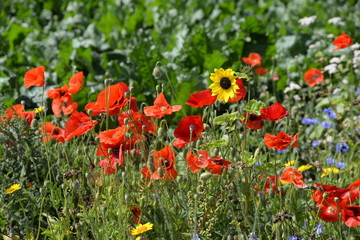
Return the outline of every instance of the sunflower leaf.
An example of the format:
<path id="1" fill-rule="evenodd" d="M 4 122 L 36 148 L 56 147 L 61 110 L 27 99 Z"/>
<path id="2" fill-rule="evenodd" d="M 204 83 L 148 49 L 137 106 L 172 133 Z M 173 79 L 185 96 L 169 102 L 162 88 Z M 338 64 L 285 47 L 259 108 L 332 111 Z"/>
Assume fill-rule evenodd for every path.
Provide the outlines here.
<path id="1" fill-rule="evenodd" d="M 235 113 L 228 113 L 218 116 L 214 118 L 213 123 L 216 125 L 224 125 L 229 124 L 236 120 L 244 120 L 244 117 L 242 115 L 238 115 L 235 111 Z"/>

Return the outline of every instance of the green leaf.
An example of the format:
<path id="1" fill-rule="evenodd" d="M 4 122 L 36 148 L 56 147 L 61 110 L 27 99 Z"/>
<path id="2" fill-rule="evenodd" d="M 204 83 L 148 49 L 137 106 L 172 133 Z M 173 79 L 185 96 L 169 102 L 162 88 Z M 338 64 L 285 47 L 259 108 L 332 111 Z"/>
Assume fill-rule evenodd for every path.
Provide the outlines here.
<path id="1" fill-rule="evenodd" d="M 221 55 L 219 50 L 214 50 L 212 54 L 208 54 L 206 55 L 204 65 L 206 69 L 208 69 L 213 70 L 213 69 L 221 67 L 226 61 L 227 59 L 223 56 Z"/>
<path id="2" fill-rule="evenodd" d="M 247 103 L 245 107 L 245 111 L 250 114 L 252 114 L 261 115 L 261 114 L 260 110 L 265 107 L 265 104 L 263 102 L 259 101 L 252 99 L 254 100 L 251 100 Z"/>
<path id="3" fill-rule="evenodd" d="M 240 152 L 242 153 L 240 154 L 242 162 L 243 162 L 249 166 L 251 166 L 256 162 L 256 158 L 254 157 L 253 157 L 252 153 L 251 153 L 247 151 L 242 151 L 244 152 Z"/>
<path id="4" fill-rule="evenodd" d="M 221 140 L 217 140 L 201 145 L 201 148 L 203 148 L 207 150 L 210 150 L 214 148 L 223 146 L 227 146 L 227 142 L 223 139 L 219 139 Z"/>
<path id="5" fill-rule="evenodd" d="M 245 79 L 248 81 L 251 79 L 247 74 L 243 73 L 238 73 L 237 76 L 238 78 Z"/>
<path id="6" fill-rule="evenodd" d="M 238 113 L 234 112 L 236 113 L 227 113 L 220 116 L 216 116 L 218 117 L 214 118 L 213 123 L 216 125 L 224 125 L 229 124 L 236 120 L 244 120 L 244 117 L 242 115 L 238 115 Z"/>

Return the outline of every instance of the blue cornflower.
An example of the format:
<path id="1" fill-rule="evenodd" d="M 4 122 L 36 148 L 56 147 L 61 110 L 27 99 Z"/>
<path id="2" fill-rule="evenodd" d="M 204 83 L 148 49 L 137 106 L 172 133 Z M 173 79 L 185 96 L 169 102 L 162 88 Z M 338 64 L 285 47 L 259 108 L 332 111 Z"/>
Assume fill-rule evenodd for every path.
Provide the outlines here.
<path id="1" fill-rule="evenodd" d="M 197 234 L 193 234 L 192 239 L 193 240 L 200 240 L 199 235 Z"/>
<path id="2" fill-rule="evenodd" d="M 315 234 L 318 235 L 323 233 L 324 231 L 323 226 L 320 222 L 319 225 L 318 223 L 314 229 L 315 230 L 316 230 Z"/>
<path id="3" fill-rule="evenodd" d="M 282 154 L 286 152 L 286 149 L 282 150 L 276 152 L 279 154 Z"/>
<path id="4" fill-rule="evenodd" d="M 304 238 L 300 239 L 300 237 L 294 236 L 290 236 L 288 240 L 304 240 Z"/>
<path id="5" fill-rule="evenodd" d="M 332 127 L 332 122 L 328 121 L 322 121 L 321 124 L 323 128 L 328 129 Z"/>
<path id="6" fill-rule="evenodd" d="M 337 165 L 337 168 L 340 169 L 341 169 L 345 168 L 346 164 L 345 162 L 339 161 Z"/>
<path id="7" fill-rule="evenodd" d="M 325 159 L 326 164 L 330 165 L 335 164 L 335 159 L 331 157 Z"/>
<path id="8" fill-rule="evenodd" d="M 312 142 L 312 146 L 315 147 L 320 145 L 321 143 L 321 141 L 319 140 L 313 140 Z"/>
<path id="9" fill-rule="evenodd" d="M 360 87 L 359 87 L 355 90 L 358 92 L 360 92 Z"/>
<path id="10" fill-rule="evenodd" d="M 256 162 L 252 165 L 257 166 L 259 166 L 263 164 L 260 162 Z"/>
<path id="11" fill-rule="evenodd" d="M 303 118 L 301 122 L 303 124 L 314 125 L 318 123 L 318 120 L 317 119 L 307 118 Z"/>
<path id="12" fill-rule="evenodd" d="M 341 143 L 336 144 L 337 151 L 346 152 L 348 151 L 349 147 L 350 146 L 346 143 L 341 142 Z"/>
<path id="13" fill-rule="evenodd" d="M 327 116 L 332 119 L 336 117 L 337 114 L 333 111 L 328 108 L 325 108 L 323 111 L 326 115 Z"/>

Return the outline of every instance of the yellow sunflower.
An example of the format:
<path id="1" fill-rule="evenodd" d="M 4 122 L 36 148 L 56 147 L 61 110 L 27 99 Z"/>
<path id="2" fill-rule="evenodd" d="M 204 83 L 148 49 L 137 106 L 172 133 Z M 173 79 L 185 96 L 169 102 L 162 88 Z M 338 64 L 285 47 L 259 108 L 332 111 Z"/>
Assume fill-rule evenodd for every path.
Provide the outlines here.
<path id="1" fill-rule="evenodd" d="M 21 187 L 19 184 L 15 184 L 10 187 L 11 188 L 6 189 L 5 193 L 8 194 L 10 194 L 22 188 Z"/>
<path id="2" fill-rule="evenodd" d="M 214 72 L 216 73 L 211 73 L 210 79 L 214 82 L 208 87 L 210 88 L 212 92 L 212 96 L 216 96 L 217 94 L 217 100 L 221 101 L 228 102 L 229 99 L 237 97 L 236 96 L 236 92 L 239 88 L 237 84 L 236 83 L 236 78 L 235 72 L 231 69 L 227 69 L 225 70 L 222 68 L 218 69 L 215 69 Z"/>
<path id="3" fill-rule="evenodd" d="M 137 227 L 131 230 L 131 234 L 134 235 L 138 235 L 142 233 L 150 230 L 153 229 L 153 224 L 151 223 L 146 223 L 143 225 L 144 224 L 139 224 Z"/>

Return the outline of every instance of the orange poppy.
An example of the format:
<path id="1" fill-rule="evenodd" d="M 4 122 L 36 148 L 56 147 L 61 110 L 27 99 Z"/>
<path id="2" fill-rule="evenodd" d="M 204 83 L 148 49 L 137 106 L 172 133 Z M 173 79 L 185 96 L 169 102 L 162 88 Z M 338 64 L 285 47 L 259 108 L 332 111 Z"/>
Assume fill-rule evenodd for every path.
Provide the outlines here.
<path id="1" fill-rule="evenodd" d="M 269 134 L 265 134 L 264 139 L 265 145 L 269 148 L 276 148 L 277 151 L 285 150 L 288 146 L 292 143 L 291 147 L 294 148 L 298 146 L 298 141 L 297 143 L 298 135 L 297 133 L 292 139 L 291 135 L 289 135 L 281 131 L 276 136 Z"/>
<path id="2" fill-rule="evenodd" d="M 202 151 L 198 151 L 198 155 L 194 153 L 191 152 L 193 151 L 189 151 L 186 156 L 186 161 L 189 169 L 194 173 L 198 172 L 202 168 L 204 168 L 208 166 L 210 158 L 207 151 L 205 150 L 200 150 Z"/>
<path id="3" fill-rule="evenodd" d="M 260 67 L 256 68 L 254 71 L 256 74 L 261 76 L 266 74 L 268 71 L 267 69 Z"/>
<path id="4" fill-rule="evenodd" d="M 223 170 L 228 171 L 228 166 L 232 163 L 229 161 L 227 161 L 222 158 L 218 157 L 211 157 L 209 161 L 209 163 L 207 167 L 208 170 L 212 172 L 210 173 L 217 175 L 221 175 Z"/>
<path id="5" fill-rule="evenodd" d="M 65 130 L 52 124 L 51 122 L 47 122 L 43 124 L 41 128 L 41 134 L 44 134 L 44 136 L 42 139 L 44 143 L 45 143 L 49 142 L 51 138 L 58 142 L 64 143 L 65 141 Z"/>
<path id="6" fill-rule="evenodd" d="M 154 102 L 154 106 L 146 107 L 144 107 L 144 112 L 146 116 L 151 117 L 157 118 L 161 118 L 166 115 L 170 115 L 174 112 L 181 110 L 182 106 L 180 105 L 178 105 L 170 106 L 166 100 L 164 94 L 160 92 Z"/>
<path id="7" fill-rule="evenodd" d="M 308 70 L 307 70 L 304 75 L 304 80 L 311 88 L 320 83 L 324 80 L 324 76 L 321 71 L 321 70 L 313 68 L 312 68 Z"/>
<path id="8" fill-rule="evenodd" d="M 24 78 L 24 84 L 25 88 L 29 88 L 29 87 L 38 85 L 38 87 L 43 87 L 45 83 L 45 78 L 44 76 L 45 68 L 44 66 L 40 66 L 26 72 Z"/>
<path id="9" fill-rule="evenodd" d="M 204 129 L 203 123 L 200 115 L 195 115 L 197 116 L 188 116 L 182 119 L 177 127 L 174 132 L 174 136 L 177 138 L 174 143 L 173 145 L 176 147 L 183 148 L 187 144 L 191 142 L 196 141 L 201 133 Z"/>
<path id="10" fill-rule="evenodd" d="M 21 104 L 17 104 L 7 109 L 6 110 L 5 114 L 8 118 L 7 119 L 3 118 L 3 120 L 10 120 L 15 116 L 19 117 L 21 119 L 26 119 L 27 123 L 30 125 L 32 121 L 35 117 L 36 113 L 34 111 L 30 111 L 24 112 L 25 106 Z"/>
<path id="11" fill-rule="evenodd" d="M 302 181 L 303 177 L 301 173 L 294 167 L 288 167 L 286 168 L 285 168 L 280 179 L 281 181 L 291 183 L 295 185 L 293 186 L 300 188 L 304 188 L 308 186 Z"/>
<path id="12" fill-rule="evenodd" d="M 129 88 L 125 83 L 121 82 L 110 86 L 106 89 L 102 90 L 98 95 L 96 102 L 91 102 L 86 105 L 85 108 L 88 111 L 90 108 L 92 111 L 92 116 L 95 116 L 102 113 L 106 113 L 107 111 L 107 96 L 108 98 L 108 110 L 109 116 L 119 115 L 118 114 L 128 103 L 128 99 L 125 95 L 126 92 L 129 92 Z"/>
<path id="13" fill-rule="evenodd" d="M 80 136 L 92 129 L 97 124 L 97 120 L 91 120 L 89 116 L 82 112 L 74 112 L 68 119 L 65 125 L 65 140 L 68 141 L 73 137 L 76 136 Z"/>
<path id="14" fill-rule="evenodd" d="M 65 115 L 71 114 L 77 110 L 78 105 L 76 102 L 72 102 L 72 94 L 75 94 L 81 89 L 83 81 L 83 72 L 79 72 L 72 76 L 69 83 L 69 87 L 65 84 L 60 88 L 48 90 L 47 95 L 50 99 L 53 99 L 52 104 L 52 110 L 54 114 L 57 118 L 61 116 L 61 111 Z"/>
<path id="15" fill-rule="evenodd" d="M 152 153 L 153 159 L 153 163 L 155 171 L 151 172 L 148 166 L 144 167 L 142 170 L 142 174 L 145 179 L 164 180 L 173 180 L 177 178 L 178 174 L 175 168 L 175 154 L 172 150 L 170 146 L 168 145 L 159 151 L 155 152 Z M 160 168 L 163 173 L 159 174 L 159 170 Z"/>
<path id="16" fill-rule="evenodd" d="M 333 43 L 332 44 L 338 48 L 333 49 L 335 50 L 333 51 L 346 48 L 350 46 L 353 42 L 350 36 L 349 36 L 344 33 L 341 33 L 343 34 L 334 39 Z"/>
<path id="17" fill-rule="evenodd" d="M 251 67 L 258 66 L 260 67 L 262 64 L 262 57 L 257 53 L 250 53 L 248 57 L 243 57 L 242 60 L 244 63 L 251 65 Z"/>

